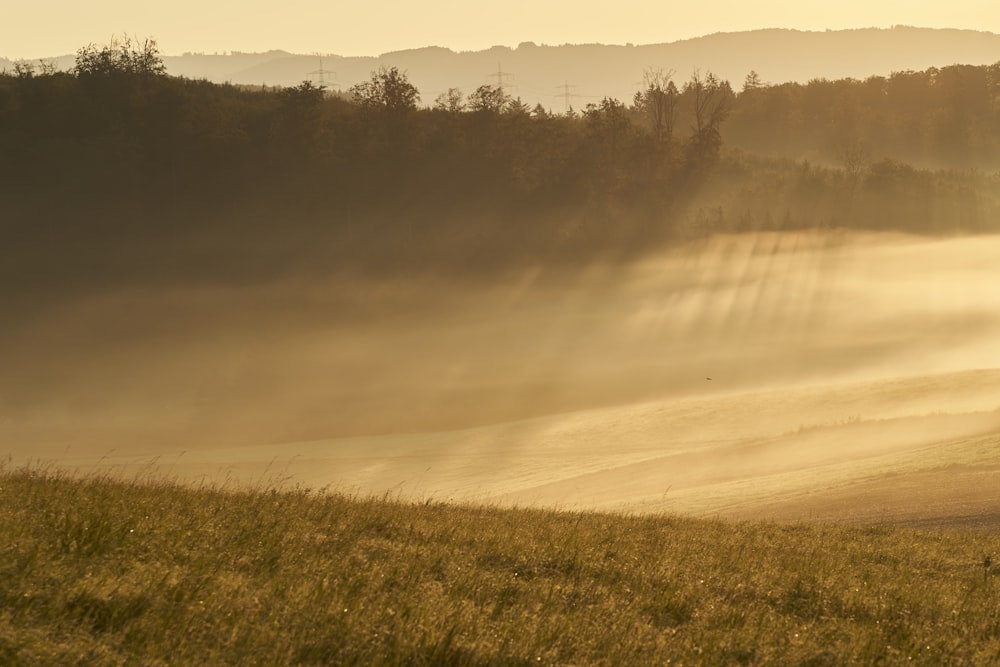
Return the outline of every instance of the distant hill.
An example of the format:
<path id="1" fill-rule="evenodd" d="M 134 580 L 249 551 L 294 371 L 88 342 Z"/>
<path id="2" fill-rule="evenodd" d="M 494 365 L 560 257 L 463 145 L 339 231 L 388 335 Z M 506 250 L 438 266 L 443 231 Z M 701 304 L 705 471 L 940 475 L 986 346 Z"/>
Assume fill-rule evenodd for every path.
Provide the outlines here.
<path id="1" fill-rule="evenodd" d="M 696 68 L 712 71 L 738 88 L 751 68 L 766 82 L 805 81 L 814 78 L 860 78 L 907 69 L 917 70 L 960 63 L 982 65 L 1000 61 L 1000 35 L 985 32 L 896 27 L 888 30 L 873 29 L 823 32 L 772 30 L 717 34 L 671 43 L 638 46 L 590 45 L 547 46 L 524 43 L 515 48 L 498 46 L 482 51 L 457 53 L 444 48 L 434 47 L 383 54 L 378 57 L 351 57 L 298 55 L 277 51 L 259 55 L 241 54 L 228 56 L 190 55 L 166 59 L 171 74 L 244 84 L 292 85 L 307 79 L 318 81 L 321 66 L 326 84 L 344 89 L 367 78 L 371 71 L 383 65 L 406 69 L 412 82 L 420 89 L 424 104 L 431 104 L 437 95 L 455 86 L 467 94 L 484 84 L 497 82 L 497 71 L 503 71 L 504 85 L 527 102 L 561 111 L 567 102 L 578 109 L 607 95 L 628 101 L 639 87 L 644 71 L 654 66 L 674 71 L 676 79 L 685 80 Z"/>
<path id="2" fill-rule="evenodd" d="M 515 48 L 496 46 L 483 51 L 455 52 L 438 46 L 388 53 L 375 57 L 316 56 L 274 51 L 264 53 L 190 54 L 164 57 L 170 74 L 236 84 L 289 86 L 308 79 L 342 91 L 367 78 L 372 70 L 384 65 L 400 67 L 420 90 L 423 104 L 432 104 L 437 95 L 454 86 L 468 94 L 481 85 L 497 82 L 499 73 L 506 87 L 526 102 L 561 112 L 568 103 L 578 109 L 607 95 L 629 101 L 649 67 L 673 71 L 678 82 L 687 79 L 695 69 L 710 70 L 739 89 L 748 71 L 755 70 L 765 82 L 805 81 L 815 78 L 865 78 L 872 75 L 956 64 L 984 65 L 1000 61 L 1000 34 L 969 30 L 898 27 L 887 29 L 867 29 L 814 32 L 780 29 L 716 34 L 669 43 L 645 45 L 537 45 L 526 41 Z M 50 59 L 60 68 L 72 67 L 72 55 Z M 13 67 L 13 62 L 0 59 L 0 69 Z"/>

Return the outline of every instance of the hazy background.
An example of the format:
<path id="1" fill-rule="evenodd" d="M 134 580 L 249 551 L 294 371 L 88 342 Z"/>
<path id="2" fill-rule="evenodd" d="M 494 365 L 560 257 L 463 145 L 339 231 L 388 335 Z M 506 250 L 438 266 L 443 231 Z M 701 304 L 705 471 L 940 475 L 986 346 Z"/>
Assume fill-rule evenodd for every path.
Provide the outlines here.
<path id="1" fill-rule="evenodd" d="M 55 0 L 45 3 L 14 3 L 5 8 L 4 22 L 0 23 L 0 56 L 11 58 L 43 58 L 74 52 L 81 44 L 106 42 L 112 33 L 156 36 L 164 53 L 286 50 L 303 53 L 314 52 L 372 56 L 400 49 L 439 46 L 460 50 L 480 50 L 496 45 L 514 46 L 524 41 L 550 44 L 577 43 L 651 44 L 695 37 L 716 32 L 775 27 L 815 30 L 912 25 L 942 28 L 966 28 L 1000 32 L 1000 14 L 991 0 L 961 0 L 945 3 L 846 0 L 839 3 L 767 1 L 750 3 L 733 0 L 685 4 L 630 0 L 614 3 L 561 1 L 541 3 L 516 0 L 496 5 L 438 0 L 418 2 L 395 0 L 380 3 L 377 12 L 364 2 L 333 3 L 299 0 L 280 3 L 257 1 L 210 3 L 182 0 L 154 3 L 137 3 L 109 0 L 81 3 L 69 0 Z"/>
<path id="2" fill-rule="evenodd" d="M 548 45 L 527 41 L 511 46 L 497 46 L 475 51 L 458 51 L 436 46 L 389 52 L 378 56 L 346 56 L 281 50 L 250 52 L 191 52 L 163 57 L 169 75 L 246 86 L 296 86 L 305 80 L 343 94 L 381 67 L 398 67 L 420 91 L 420 105 L 430 107 L 441 94 L 456 88 L 468 96 L 480 86 L 502 84 L 505 92 L 533 107 L 537 104 L 557 114 L 572 108 L 578 111 L 609 96 L 627 102 L 646 85 L 644 79 L 651 70 L 672 74 L 680 86 L 696 71 L 711 72 L 738 91 L 752 69 L 763 84 L 854 78 L 862 82 L 870 77 L 954 65 L 991 65 L 1000 60 L 1000 35 L 982 31 L 904 27 L 814 32 L 780 29 L 714 34 L 673 42 L 642 45 L 585 44 Z M 61 71 L 72 70 L 76 54 L 52 52 L 43 60 Z M 0 55 L 0 70 L 14 71 L 16 64 Z"/>

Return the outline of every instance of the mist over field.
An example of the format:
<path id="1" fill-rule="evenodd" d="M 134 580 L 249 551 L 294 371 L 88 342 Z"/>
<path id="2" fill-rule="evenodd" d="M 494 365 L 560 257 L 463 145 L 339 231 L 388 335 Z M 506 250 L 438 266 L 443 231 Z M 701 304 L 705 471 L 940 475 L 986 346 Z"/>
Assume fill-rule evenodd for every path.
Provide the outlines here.
<path id="1" fill-rule="evenodd" d="M 347 92 L 331 92 L 306 81 L 292 88 L 256 89 L 169 77 L 154 40 L 123 39 L 79 49 L 71 72 L 23 63 L 0 77 L 0 233 L 0 442 L 14 466 L 26 463 L 248 483 L 272 475 L 292 484 L 421 498 L 682 512 L 836 517 L 883 513 L 898 520 L 956 521 L 996 515 L 1000 308 L 995 258 L 1000 250 L 1000 65 L 948 65 L 866 78 L 771 84 L 750 70 L 741 88 L 707 70 L 684 75 L 651 65 L 630 102 L 608 97 L 560 115 L 528 104 L 501 85 L 449 90 L 429 104 L 403 71 L 383 66 Z"/>
<path id="2" fill-rule="evenodd" d="M 299 483 L 367 492 L 602 507 L 736 511 L 778 501 L 816 480 L 800 471 L 824 469 L 828 486 L 899 468 L 876 458 L 894 450 L 910 456 L 909 472 L 943 465 L 940 443 L 997 432 L 1000 414 L 1000 294 L 996 291 L 1000 237 L 928 238 L 903 235 L 802 231 L 712 236 L 626 265 L 595 264 L 583 272 L 559 274 L 536 266 L 491 283 L 442 279 L 289 278 L 238 289 L 211 289 L 195 285 L 113 290 L 60 304 L 4 328 L 3 441 L 13 444 L 14 460 L 45 459 L 76 466 L 112 465 L 135 471 L 154 464 L 185 479 L 257 479 L 273 473 Z M 992 484 L 1000 461 L 992 454 L 963 462 L 984 467 Z M 938 444 L 937 458 L 915 453 Z M 758 492 L 735 483 L 756 481 Z"/>

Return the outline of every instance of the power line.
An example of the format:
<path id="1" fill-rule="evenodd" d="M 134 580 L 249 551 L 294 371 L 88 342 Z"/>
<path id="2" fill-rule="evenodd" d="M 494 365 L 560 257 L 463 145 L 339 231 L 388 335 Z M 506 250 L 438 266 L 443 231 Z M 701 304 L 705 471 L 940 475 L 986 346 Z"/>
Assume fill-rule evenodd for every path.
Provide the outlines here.
<path id="1" fill-rule="evenodd" d="M 307 73 L 310 75 L 318 75 L 317 79 L 320 88 L 326 88 L 327 86 L 325 78 L 327 74 L 331 74 L 336 78 L 336 72 L 324 69 L 322 55 L 319 58 L 319 69 Z M 339 88 L 339 84 L 334 81 L 331 85 Z"/>
<path id="2" fill-rule="evenodd" d="M 565 109 L 568 113 L 570 106 L 570 98 L 581 97 L 577 94 L 571 93 L 570 89 L 576 90 L 577 86 L 568 84 L 568 82 L 563 82 L 565 83 L 557 87 L 557 89 L 562 89 L 563 92 L 554 96 L 563 98 Z"/>
<path id="3" fill-rule="evenodd" d="M 497 86 L 502 96 L 504 87 L 504 78 L 514 76 L 510 73 L 502 72 L 501 64 L 498 62 L 497 72 L 488 75 L 492 77 L 496 77 L 497 81 Z"/>

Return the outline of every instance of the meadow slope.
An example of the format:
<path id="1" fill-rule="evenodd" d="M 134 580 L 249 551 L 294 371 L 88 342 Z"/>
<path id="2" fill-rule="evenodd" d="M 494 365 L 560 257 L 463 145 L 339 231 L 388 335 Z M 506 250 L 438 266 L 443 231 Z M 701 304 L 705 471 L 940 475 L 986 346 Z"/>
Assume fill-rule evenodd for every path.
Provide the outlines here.
<path id="1" fill-rule="evenodd" d="M 989 664 L 1000 660 L 1000 610 L 995 570 L 983 558 L 1000 553 L 997 533 L 909 530 L 876 523 L 847 526 L 690 519 L 673 516 L 559 512 L 433 503 L 414 504 L 259 487 L 238 492 L 176 486 L 148 477 L 123 483 L 98 476 L 83 480 L 23 469 L 0 472 L 0 603 L 0 663 L 33 665 L 332 664 L 426 665 L 899 664 Z"/>

